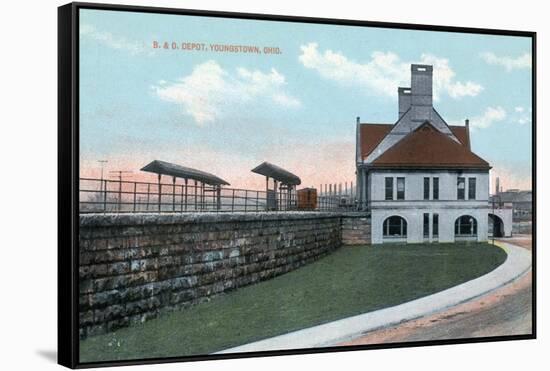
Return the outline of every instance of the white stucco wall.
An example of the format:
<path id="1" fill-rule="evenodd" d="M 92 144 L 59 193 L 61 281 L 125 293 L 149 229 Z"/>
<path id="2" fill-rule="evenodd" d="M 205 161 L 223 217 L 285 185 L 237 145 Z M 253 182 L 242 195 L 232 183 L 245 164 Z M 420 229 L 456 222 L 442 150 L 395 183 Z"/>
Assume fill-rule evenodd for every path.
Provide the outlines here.
<path id="1" fill-rule="evenodd" d="M 454 228 L 456 219 L 464 215 L 469 215 L 476 219 L 478 228 L 477 239 L 478 242 L 488 241 L 488 205 L 484 208 L 463 208 L 451 209 L 447 208 L 421 209 L 408 208 L 406 209 L 373 209 L 371 213 L 371 234 L 372 244 L 379 244 L 387 242 L 392 242 L 392 240 L 384 240 L 383 235 L 383 222 L 389 217 L 395 215 L 403 217 L 407 222 L 407 235 L 406 242 L 411 243 L 434 242 L 455 242 Z M 430 213 L 429 234 L 429 238 L 425 239 L 423 235 L 423 213 Z M 439 238 L 434 238 L 432 229 L 433 227 L 433 216 L 435 213 L 439 214 Z"/>
<path id="2" fill-rule="evenodd" d="M 370 207 L 372 218 L 372 243 L 376 244 L 391 241 L 383 239 L 383 223 L 385 219 L 393 215 L 399 215 L 407 221 L 407 243 L 420 243 L 426 241 L 451 242 L 455 241 L 454 227 L 456 219 L 464 215 L 469 215 L 475 218 L 478 226 L 477 241 L 486 241 L 488 234 L 488 217 L 489 177 L 488 172 L 428 171 L 370 171 L 369 176 Z M 405 200 L 396 200 L 397 186 L 394 178 L 394 200 L 385 200 L 385 177 L 405 177 Z M 424 177 L 439 177 L 439 200 L 433 200 L 433 180 L 430 181 L 430 200 L 424 200 Z M 457 180 L 458 176 L 466 178 L 465 200 L 457 200 Z M 423 213 L 430 213 L 430 232 L 427 241 L 423 236 Z M 468 178 L 476 178 L 476 199 L 468 199 Z M 433 224 L 433 217 L 435 213 L 439 214 L 439 237 L 435 239 L 432 232 Z"/>
<path id="3" fill-rule="evenodd" d="M 504 233 L 504 237 L 511 237 L 512 235 L 513 221 L 513 210 L 510 208 L 495 209 L 493 210 L 490 206 L 489 210 L 489 214 L 493 214 L 497 216 L 502 220 L 503 224 Z"/>
<path id="4" fill-rule="evenodd" d="M 466 186 L 465 199 L 468 200 L 468 178 L 476 178 L 476 195 L 475 200 L 480 201 L 486 204 L 489 198 L 489 175 L 487 171 L 483 172 L 479 172 L 435 171 L 431 172 L 425 171 L 412 172 L 402 171 L 369 171 L 370 198 L 371 202 L 381 201 L 385 201 L 385 179 L 387 177 L 406 177 L 405 184 L 406 184 L 405 201 L 420 201 L 424 202 L 424 177 L 439 177 L 439 202 L 448 201 L 452 203 L 461 202 L 465 200 L 457 200 L 457 177 L 462 177 L 466 178 Z M 433 195 L 433 182 L 431 179 L 430 184 L 430 199 Z M 396 198 L 396 181 L 394 178 L 394 201 Z M 393 201 L 386 201 L 390 203 Z"/>

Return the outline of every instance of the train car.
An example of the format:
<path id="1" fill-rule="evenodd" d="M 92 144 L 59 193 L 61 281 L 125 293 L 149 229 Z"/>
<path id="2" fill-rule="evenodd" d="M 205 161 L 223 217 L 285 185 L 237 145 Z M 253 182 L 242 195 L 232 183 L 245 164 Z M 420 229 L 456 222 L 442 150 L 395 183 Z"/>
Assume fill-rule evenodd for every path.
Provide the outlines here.
<path id="1" fill-rule="evenodd" d="M 298 210 L 315 210 L 317 207 L 317 190 L 314 188 L 304 188 L 297 191 L 297 206 Z"/>

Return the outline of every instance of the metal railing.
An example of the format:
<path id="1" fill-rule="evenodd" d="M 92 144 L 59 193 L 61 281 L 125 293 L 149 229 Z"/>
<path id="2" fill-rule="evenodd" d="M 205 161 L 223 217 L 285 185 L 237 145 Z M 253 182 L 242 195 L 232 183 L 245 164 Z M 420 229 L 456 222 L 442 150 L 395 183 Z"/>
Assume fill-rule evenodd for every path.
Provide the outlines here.
<path id="1" fill-rule="evenodd" d="M 80 213 L 114 213 L 205 212 L 249 212 L 272 211 L 303 211 L 308 210 L 327 211 L 348 210 L 354 207 L 354 202 L 349 196 L 333 194 L 317 196 L 314 202 L 304 203 L 299 202 L 295 192 L 280 191 L 280 192 L 221 187 L 194 183 L 185 184 L 175 183 L 160 183 L 120 180 L 85 178 L 80 178 L 79 191 L 79 207 Z"/>

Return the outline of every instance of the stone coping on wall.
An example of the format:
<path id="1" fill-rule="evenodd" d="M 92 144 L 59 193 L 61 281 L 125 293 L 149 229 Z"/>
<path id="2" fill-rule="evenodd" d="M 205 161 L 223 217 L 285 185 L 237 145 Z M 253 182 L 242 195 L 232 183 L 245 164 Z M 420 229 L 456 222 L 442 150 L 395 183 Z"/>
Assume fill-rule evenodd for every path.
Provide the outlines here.
<path id="1" fill-rule="evenodd" d="M 130 213 L 126 214 L 114 213 L 80 214 L 80 227 L 95 226 L 106 226 L 156 225 L 188 223 L 205 223 L 259 221 L 282 220 L 300 220 L 339 217 L 366 217 L 368 213 L 362 212 L 328 212 L 306 211 L 289 211 L 285 212 L 212 212 L 190 213 Z"/>

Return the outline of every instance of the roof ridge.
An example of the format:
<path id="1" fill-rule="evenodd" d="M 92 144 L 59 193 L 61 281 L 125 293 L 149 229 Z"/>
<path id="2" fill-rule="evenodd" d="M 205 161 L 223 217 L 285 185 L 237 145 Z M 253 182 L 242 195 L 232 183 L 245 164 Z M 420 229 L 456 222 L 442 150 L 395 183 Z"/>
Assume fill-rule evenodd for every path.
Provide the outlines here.
<path id="1" fill-rule="evenodd" d="M 475 164 L 471 163 L 469 165 L 482 166 L 490 166 L 488 162 L 475 153 L 469 148 L 459 141 L 457 142 L 444 133 L 435 128 L 430 121 L 426 120 L 426 121 L 407 134 L 397 143 L 382 154 L 371 163 L 375 165 L 383 163 L 393 156 L 405 147 L 411 145 L 418 145 L 410 142 L 418 135 L 423 135 L 423 131 L 419 129 L 428 125 L 433 129 L 430 131 L 430 135 L 434 135 L 439 139 L 444 141 L 443 148 L 438 149 L 444 152 L 449 150 L 454 151 L 459 151 L 458 154 L 461 152 L 466 155 L 471 157 L 470 162 L 476 162 Z M 397 161 L 391 161 L 387 164 L 400 164 L 401 158 Z M 456 165 L 468 165 L 467 162 L 457 162 Z M 426 146 L 426 148 L 435 148 L 434 146 Z M 428 162 L 423 165 L 430 165 Z M 407 159 L 411 159 L 409 155 Z M 448 146 L 450 142 L 452 145 Z M 443 164 L 443 162 L 437 164 Z"/>

